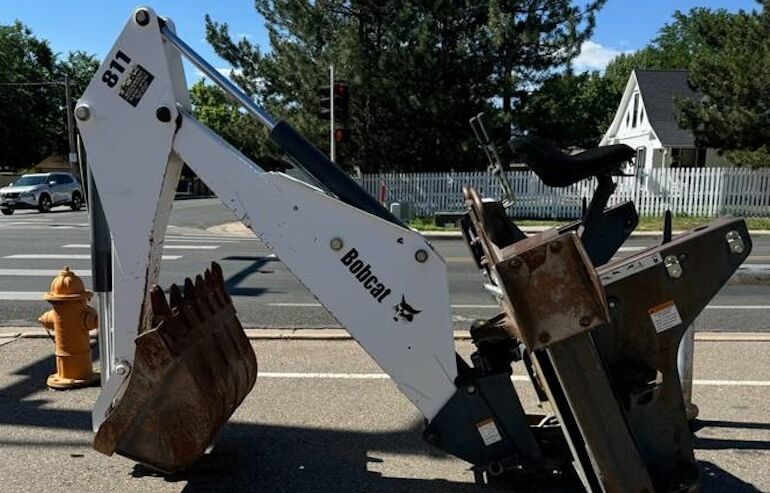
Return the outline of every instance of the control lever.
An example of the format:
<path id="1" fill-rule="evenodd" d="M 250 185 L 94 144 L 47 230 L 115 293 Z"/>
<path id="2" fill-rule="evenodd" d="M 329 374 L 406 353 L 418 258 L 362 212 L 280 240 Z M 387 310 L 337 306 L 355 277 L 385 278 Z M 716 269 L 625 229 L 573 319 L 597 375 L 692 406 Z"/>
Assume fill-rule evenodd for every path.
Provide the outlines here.
<path id="1" fill-rule="evenodd" d="M 670 209 L 667 209 L 664 214 L 663 229 L 663 236 L 661 244 L 665 244 L 671 242 L 672 236 L 672 215 Z"/>
<path id="2" fill-rule="evenodd" d="M 511 207 L 514 203 L 514 196 L 512 188 L 505 174 L 505 167 L 498 153 L 497 148 L 487 132 L 484 122 L 484 112 L 480 112 L 476 116 L 471 118 L 469 122 L 476 138 L 485 154 L 489 162 L 488 170 L 499 180 L 503 194 L 503 198 L 502 203 L 505 208 Z"/>

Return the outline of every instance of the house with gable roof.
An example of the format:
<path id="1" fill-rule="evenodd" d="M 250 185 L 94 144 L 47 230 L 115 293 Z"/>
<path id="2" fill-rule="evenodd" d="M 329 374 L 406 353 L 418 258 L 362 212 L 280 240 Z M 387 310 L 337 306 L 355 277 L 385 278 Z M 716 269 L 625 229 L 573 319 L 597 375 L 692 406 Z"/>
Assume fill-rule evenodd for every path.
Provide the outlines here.
<path id="1" fill-rule="evenodd" d="M 631 73 L 613 121 L 601 141 L 599 145 L 626 144 L 637 150 L 635 163 L 638 170 L 666 167 L 723 167 L 732 165 L 713 149 L 700 148 L 695 145 L 695 137 L 689 129 L 681 129 L 676 119 L 675 98 L 697 98 L 698 94 L 690 88 L 687 81 L 688 70 L 660 70 L 636 69 Z"/>

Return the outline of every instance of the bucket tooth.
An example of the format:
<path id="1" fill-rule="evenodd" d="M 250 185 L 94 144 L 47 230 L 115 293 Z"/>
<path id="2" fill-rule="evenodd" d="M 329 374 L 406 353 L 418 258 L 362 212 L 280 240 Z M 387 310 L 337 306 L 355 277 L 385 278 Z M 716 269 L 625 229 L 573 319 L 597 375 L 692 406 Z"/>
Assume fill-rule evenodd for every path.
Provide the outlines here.
<path id="1" fill-rule="evenodd" d="M 99 428 L 94 443 L 95 449 L 109 455 L 117 453 L 167 473 L 181 470 L 193 464 L 213 441 L 218 432 L 254 386 L 257 374 L 257 360 L 237 316 L 225 286 L 221 270 L 215 262 L 210 270 L 192 280 L 186 278 L 183 291 L 176 285 L 172 285 L 167 299 L 162 289 L 155 287 L 150 294 L 152 327 L 137 337 L 134 364 L 120 400 Z"/>

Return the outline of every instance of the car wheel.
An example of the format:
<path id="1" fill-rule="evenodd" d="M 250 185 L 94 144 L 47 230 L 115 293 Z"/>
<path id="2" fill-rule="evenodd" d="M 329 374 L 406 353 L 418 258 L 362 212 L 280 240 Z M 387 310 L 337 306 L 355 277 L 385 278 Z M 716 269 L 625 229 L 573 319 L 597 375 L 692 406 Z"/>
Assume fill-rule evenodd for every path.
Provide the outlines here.
<path id="1" fill-rule="evenodd" d="M 72 201 L 70 205 L 71 209 L 74 211 L 79 211 L 82 207 L 82 199 L 79 193 L 78 192 L 74 192 L 72 196 Z"/>
<path id="2" fill-rule="evenodd" d="M 50 197 L 47 195 L 42 195 L 39 200 L 38 208 L 39 212 L 44 213 L 46 213 L 50 211 L 52 203 Z"/>
<path id="3" fill-rule="evenodd" d="M 3 215 L 12 215 L 14 211 L 13 209 L 0 209 L 0 213 L 1 211 Z"/>

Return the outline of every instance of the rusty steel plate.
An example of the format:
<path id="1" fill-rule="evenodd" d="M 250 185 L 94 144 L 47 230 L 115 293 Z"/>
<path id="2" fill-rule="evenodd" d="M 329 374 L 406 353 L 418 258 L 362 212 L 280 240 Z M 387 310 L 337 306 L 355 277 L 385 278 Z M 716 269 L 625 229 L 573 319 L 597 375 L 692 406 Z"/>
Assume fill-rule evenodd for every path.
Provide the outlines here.
<path id="1" fill-rule="evenodd" d="M 161 288 L 156 286 L 151 293 L 152 327 L 137 337 L 134 365 L 124 391 L 118 403 L 98 430 L 94 443 L 95 450 L 109 455 L 117 453 L 165 472 L 179 471 L 193 464 L 213 441 L 216 435 L 255 384 L 257 373 L 257 359 L 240 323 L 225 287 L 221 269 L 215 262 L 211 268 L 193 282 L 186 278 L 183 292 L 175 284 L 170 287 L 168 303 Z"/>
<path id="2" fill-rule="evenodd" d="M 522 341 L 530 351 L 542 348 L 608 323 L 609 315 L 605 295 L 597 274 L 581 244 L 578 236 L 573 231 L 555 236 L 543 235 L 534 236 L 503 249 L 501 259 L 495 265 L 503 292 L 503 309 L 508 316 L 514 333 L 510 335 Z"/>

